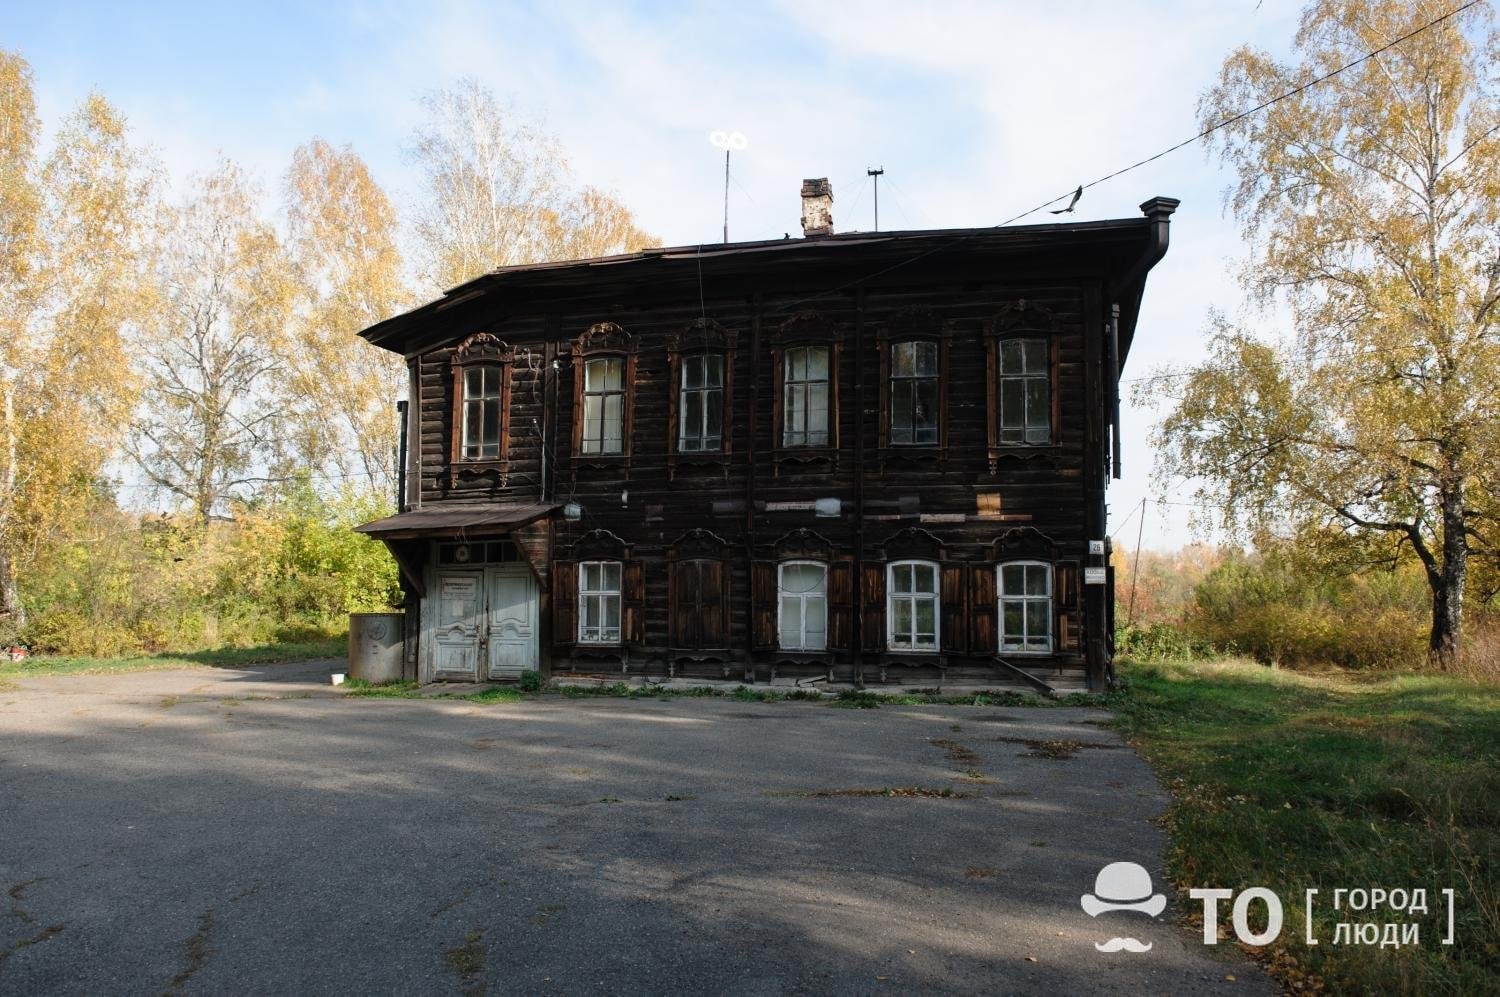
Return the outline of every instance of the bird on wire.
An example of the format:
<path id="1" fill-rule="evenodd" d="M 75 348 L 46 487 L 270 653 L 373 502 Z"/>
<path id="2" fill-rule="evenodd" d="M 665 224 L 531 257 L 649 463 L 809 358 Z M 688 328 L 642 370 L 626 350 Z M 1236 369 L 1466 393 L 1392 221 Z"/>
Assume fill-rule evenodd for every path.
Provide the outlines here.
<path id="1" fill-rule="evenodd" d="M 1074 192 L 1070 201 L 1067 206 L 1061 209 L 1052 210 L 1050 213 L 1056 215 L 1066 213 L 1072 213 L 1081 197 L 1083 192 L 1083 187 L 1080 185 Z"/>

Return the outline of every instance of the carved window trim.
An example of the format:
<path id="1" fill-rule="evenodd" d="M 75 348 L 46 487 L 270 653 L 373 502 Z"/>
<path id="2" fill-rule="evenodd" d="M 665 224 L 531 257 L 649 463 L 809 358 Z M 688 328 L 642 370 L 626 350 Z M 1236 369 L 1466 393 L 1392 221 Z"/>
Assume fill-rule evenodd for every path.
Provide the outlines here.
<path id="1" fill-rule="evenodd" d="M 478 477 L 488 474 L 495 474 L 499 488 L 507 485 L 509 464 L 512 369 L 515 361 L 515 350 L 492 333 L 480 331 L 469 336 L 456 347 L 450 359 L 450 410 L 449 485 L 456 486 L 461 477 Z M 467 370 L 476 367 L 498 367 L 500 384 L 498 457 L 493 458 L 468 459 L 464 457 L 463 423 L 465 375 Z"/>
<path id="2" fill-rule="evenodd" d="M 986 324 L 986 414 L 988 454 L 991 473 L 996 471 L 1000 458 L 1007 455 L 1026 456 L 1046 452 L 1060 444 L 1059 342 L 1060 324 L 1055 313 L 1044 305 L 1020 299 L 1002 307 Z M 1047 343 L 1049 406 L 1049 435 L 1046 443 L 1004 443 L 1000 442 L 999 377 L 1000 343 L 1010 339 L 1040 339 Z"/>
<path id="3" fill-rule="evenodd" d="M 728 650 L 734 641 L 730 626 L 732 568 L 728 541 L 709 530 L 694 527 L 668 546 L 668 646 L 674 650 L 697 654 Z M 716 615 L 713 621 L 717 629 L 712 635 L 705 633 L 706 605 L 715 607 Z M 684 616 L 689 612 L 700 617 L 690 626 L 684 623 Z M 688 640 L 690 630 L 696 631 L 696 640 Z"/>
<path id="4" fill-rule="evenodd" d="M 840 444 L 840 417 L 839 376 L 842 351 L 842 338 L 836 324 L 818 312 L 801 312 L 781 324 L 773 335 L 770 350 L 773 368 L 773 415 L 772 426 L 773 452 L 779 464 L 783 461 L 814 462 L 821 460 L 836 462 Z M 828 442 L 822 445 L 802 446 L 788 446 L 784 442 L 785 384 L 785 363 L 787 350 L 819 345 L 829 352 Z"/>
<path id="5" fill-rule="evenodd" d="M 633 446 L 633 424 L 637 354 L 636 339 L 615 322 L 602 322 L 588 327 L 571 345 L 573 396 L 571 435 L 571 452 L 574 466 L 629 467 Z M 618 358 L 624 362 L 623 377 L 622 449 L 620 453 L 583 453 L 584 373 L 587 360 Z"/>
<path id="6" fill-rule="evenodd" d="M 668 473 L 674 475 L 679 465 L 696 465 L 727 468 L 729 456 L 733 451 L 733 420 L 734 380 L 737 334 L 713 319 L 701 318 L 692 321 L 669 342 L 668 351 L 670 386 L 668 420 Z M 681 451 L 680 446 L 684 362 L 688 357 L 721 356 L 723 366 L 721 392 L 721 444 L 718 450 Z"/>
<path id="7" fill-rule="evenodd" d="M 913 307 L 899 311 L 881 326 L 878 334 L 880 411 L 879 428 L 879 446 L 882 457 L 893 456 L 909 457 L 946 452 L 948 444 L 948 408 L 950 365 L 951 323 L 938 313 L 924 307 Z M 891 419 L 892 353 L 895 345 L 909 342 L 935 343 L 937 349 L 937 437 L 934 443 L 892 443 L 891 438 Z"/>

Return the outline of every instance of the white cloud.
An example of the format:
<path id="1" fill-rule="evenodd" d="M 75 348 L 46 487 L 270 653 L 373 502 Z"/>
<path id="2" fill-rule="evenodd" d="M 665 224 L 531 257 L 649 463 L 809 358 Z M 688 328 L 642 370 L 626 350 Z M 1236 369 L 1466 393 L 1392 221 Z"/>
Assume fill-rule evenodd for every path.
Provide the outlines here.
<path id="1" fill-rule="evenodd" d="M 1196 131 L 1196 101 L 1229 50 L 1248 41 L 1283 52 L 1295 26 L 1296 6 L 1287 0 L 1126 4 L 1087 0 L 1064 3 L 843 3 L 784 0 L 769 8 L 752 5 L 489 4 L 452 0 L 426 5 L 357 2 L 320 26 L 332 32 L 317 63 L 268 62 L 265 80 L 243 80 L 246 97 L 231 109 L 203 96 L 190 78 L 165 88 L 97 80 L 179 176 L 210 165 L 218 149 L 248 167 L 273 190 L 295 146 L 319 134 L 336 143 L 352 142 L 387 188 L 410 194 L 417 184 L 400 151 L 420 115 L 413 96 L 469 74 L 543 116 L 569 150 L 579 179 L 616 190 L 668 244 L 718 239 L 722 207 L 722 159 L 706 140 L 715 127 L 747 132 L 752 146 L 734 161 L 730 227 L 737 240 L 797 231 L 799 180 L 824 175 L 834 180 L 838 226 L 868 228 L 871 204 L 864 168 L 883 164 L 881 211 L 884 228 L 989 225 L 1176 143 Z M 1074 218 L 1131 217 L 1148 195 L 1182 197 L 1170 254 L 1151 277 L 1128 377 L 1201 356 L 1201 331 L 1210 305 L 1234 313 L 1242 301 L 1224 262 L 1243 253 L 1234 226 L 1220 215 L 1220 192 L 1228 179 L 1193 146 L 1086 192 Z M 1128 405 L 1124 417 L 1126 478 L 1110 492 L 1117 524 L 1145 492 L 1151 457 L 1145 436 L 1155 414 Z M 37 78 L 46 115 L 82 96 L 83 71 L 74 62 L 56 60 L 70 71 Z M 1146 545 L 1175 545 L 1187 539 L 1181 509 L 1168 521 L 1148 519 Z M 191 24 L 176 23 L 180 44 L 210 44 Z"/>

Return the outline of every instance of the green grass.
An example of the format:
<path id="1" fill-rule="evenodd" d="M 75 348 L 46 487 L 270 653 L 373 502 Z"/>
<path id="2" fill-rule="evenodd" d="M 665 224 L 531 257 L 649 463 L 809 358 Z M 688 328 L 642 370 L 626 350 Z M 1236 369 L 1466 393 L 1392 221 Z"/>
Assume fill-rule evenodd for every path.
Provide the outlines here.
<path id="1" fill-rule="evenodd" d="M 493 686 L 461 696 L 447 696 L 440 694 L 423 694 L 420 685 L 413 681 L 402 681 L 375 683 L 355 678 L 348 678 L 341 687 L 347 695 L 362 698 L 383 698 L 406 699 L 429 698 L 458 699 L 485 705 L 501 703 L 518 703 L 529 697 L 516 687 L 506 686 Z"/>
<path id="2" fill-rule="evenodd" d="M 419 684 L 413 681 L 407 682 L 402 681 L 382 683 L 372 683 L 366 680 L 355 678 L 347 678 L 340 688 L 348 695 L 363 698 L 419 698 Z"/>
<path id="3" fill-rule="evenodd" d="M 347 651 L 347 640 L 344 636 L 316 640 L 281 643 L 245 648 L 227 648 L 190 652 L 165 653 L 118 658 L 42 656 L 29 657 L 19 662 L 0 662 L 0 679 L 21 677 L 189 668 L 241 667 L 249 665 L 281 663 L 320 658 L 343 657 Z"/>
<path id="4" fill-rule="evenodd" d="M 1164 823 L 1171 836 L 1167 870 L 1183 893 L 1190 887 L 1269 887 L 1283 899 L 1286 921 L 1277 944 L 1255 953 L 1286 986 L 1322 984 L 1342 992 L 1475 993 L 1500 991 L 1500 689 L 1440 676 L 1285 672 L 1240 662 L 1121 664 L 1124 689 L 1107 698 L 1120 730 L 1137 744 L 1174 795 Z M 1336 924 L 1410 920 L 1391 911 L 1333 911 L 1334 888 L 1426 888 L 1431 912 L 1420 920 L 1421 945 L 1401 948 L 1332 944 Z M 1440 946 L 1446 914 L 1441 889 L 1457 889 L 1456 945 Z M 1305 946 L 1303 897 L 1306 888 L 1321 889 L 1312 922 L 1318 946 Z"/>

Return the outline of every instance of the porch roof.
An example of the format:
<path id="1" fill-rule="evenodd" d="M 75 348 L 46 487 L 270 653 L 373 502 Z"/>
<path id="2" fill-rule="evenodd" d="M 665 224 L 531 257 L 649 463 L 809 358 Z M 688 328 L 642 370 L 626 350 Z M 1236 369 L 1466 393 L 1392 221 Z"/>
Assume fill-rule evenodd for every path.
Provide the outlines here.
<path id="1" fill-rule="evenodd" d="M 413 539 L 438 536 L 449 536 L 465 531 L 501 532 L 531 523 L 561 507 L 559 503 L 521 504 L 449 505 L 415 510 L 391 516 L 354 527 L 355 531 L 384 540 Z"/>

